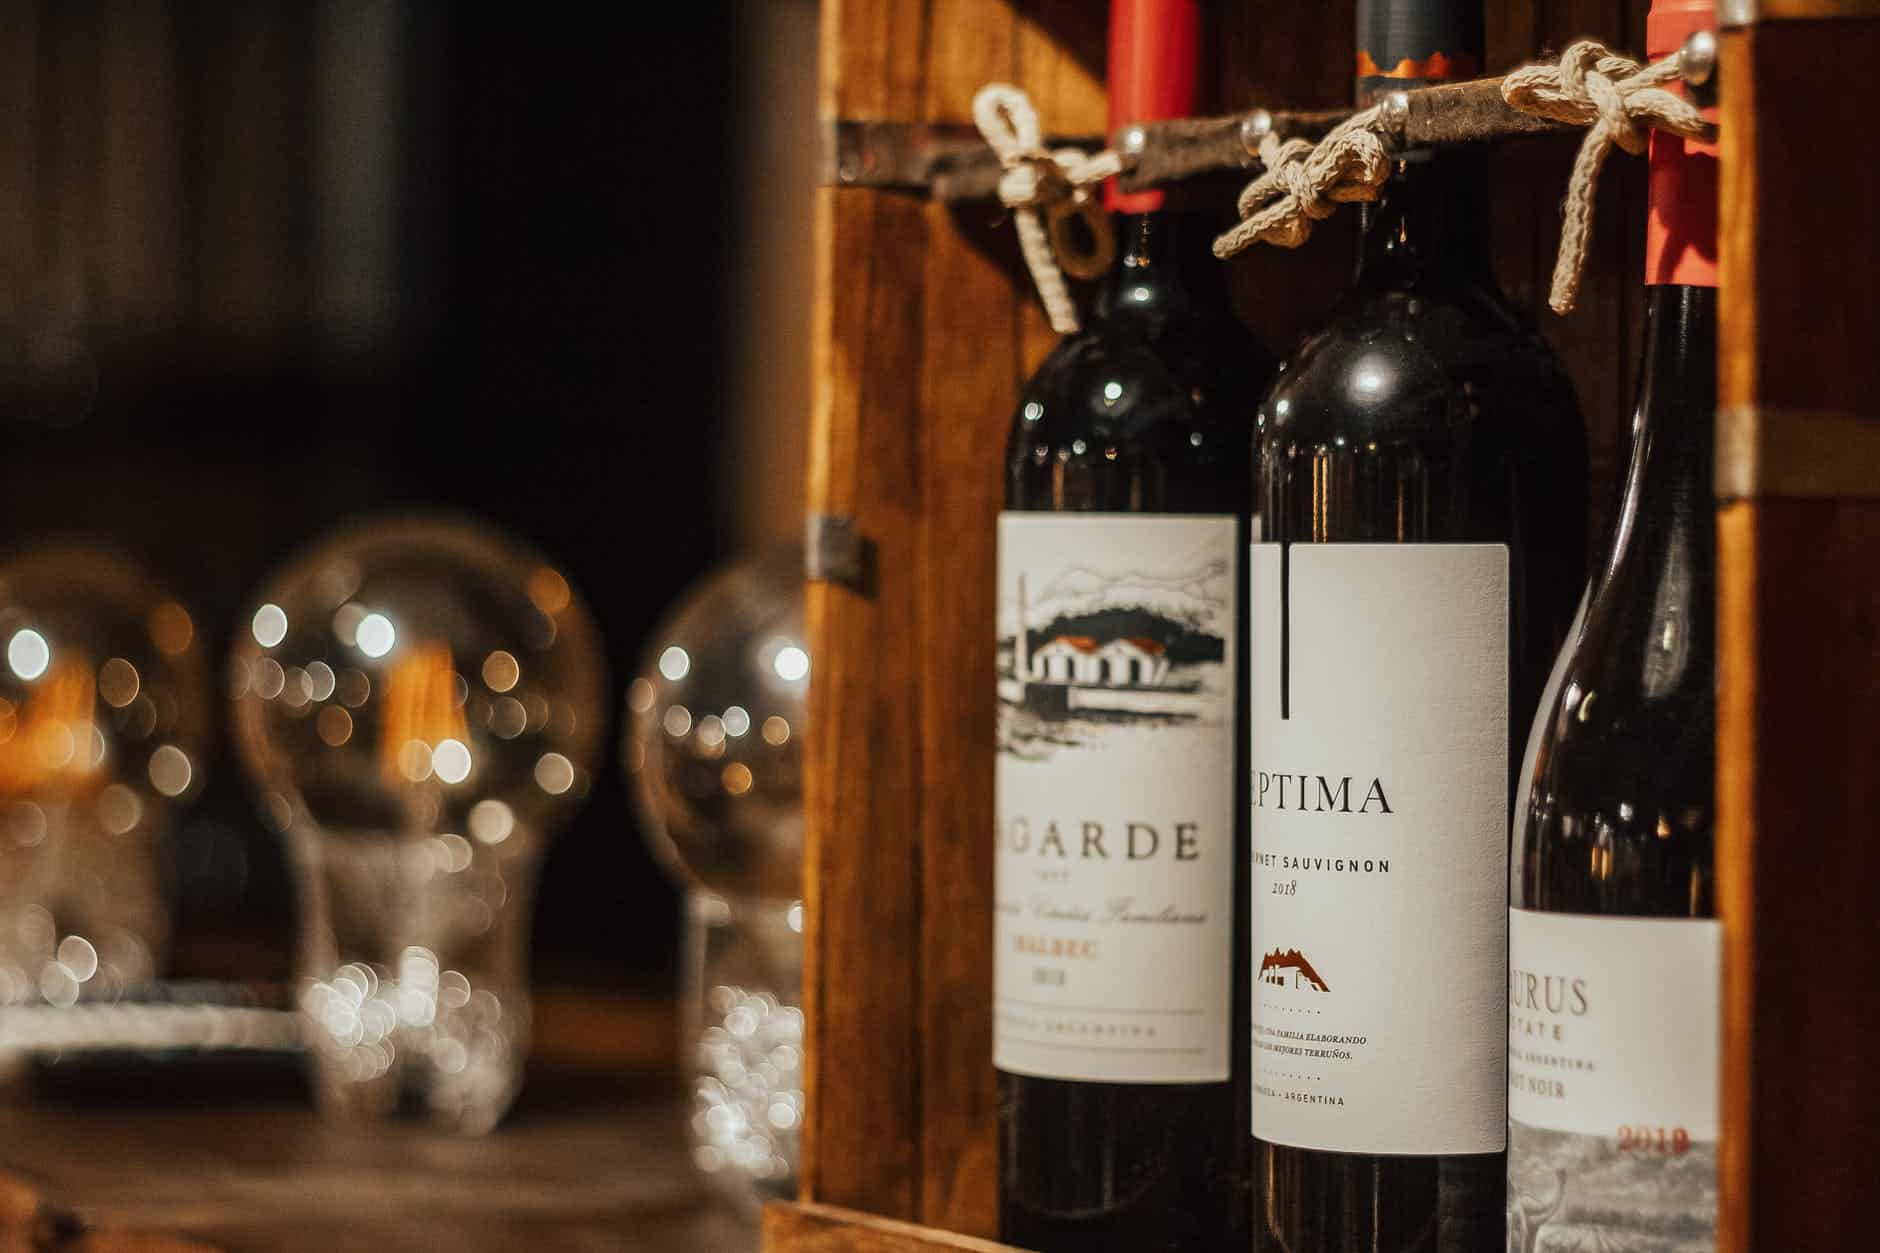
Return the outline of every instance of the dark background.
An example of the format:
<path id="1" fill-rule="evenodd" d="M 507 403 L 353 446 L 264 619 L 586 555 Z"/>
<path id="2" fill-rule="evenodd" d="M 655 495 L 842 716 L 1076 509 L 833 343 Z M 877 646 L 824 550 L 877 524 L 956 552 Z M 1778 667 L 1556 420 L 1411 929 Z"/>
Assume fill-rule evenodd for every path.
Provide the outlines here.
<path id="1" fill-rule="evenodd" d="M 676 891 L 649 859 L 627 801 L 616 745 L 620 696 L 665 605 L 729 546 L 718 495 L 727 314 L 729 141 L 738 78 L 729 5 L 622 11 L 362 0 L 298 3 L 59 2 L 0 4 L 0 546 L 13 555 L 55 538 L 100 541 L 146 567 L 191 609 L 218 682 L 233 627 L 267 572 L 328 530 L 384 509 L 448 509 L 484 519 L 537 547 L 563 568 L 604 629 L 610 673 L 610 755 L 585 806 L 549 849 L 536 924 L 538 979 L 667 987 L 679 928 Z M 176 829 L 180 900 L 174 974 L 282 979 L 290 972 L 291 900 L 279 841 L 258 821 L 236 759 L 224 742 L 205 791 Z"/>

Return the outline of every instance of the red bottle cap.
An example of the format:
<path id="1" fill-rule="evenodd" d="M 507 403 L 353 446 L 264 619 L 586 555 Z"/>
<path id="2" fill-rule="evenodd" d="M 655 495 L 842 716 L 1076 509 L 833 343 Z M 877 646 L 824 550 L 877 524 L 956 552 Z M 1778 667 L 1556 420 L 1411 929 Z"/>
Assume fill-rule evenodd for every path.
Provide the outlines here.
<path id="1" fill-rule="evenodd" d="M 1654 129 L 1649 138 L 1649 207 L 1646 260 L 1647 285 L 1717 286 L 1719 168 L 1717 143 L 1689 139 Z M 1654 61 L 1675 54 L 1693 32 L 1716 29 L 1715 0 L 1654 0 L 1647 21 L 1647 56 Z M 1715 122 L 1718 109 L 1713 105 L 1703 110 L 1707 119 Z M 1669 89 L 1685 95 L 1684 83 L 1669 84 Z"/>
<path id="2" fill-rule="evenodd" d="M 1111 135 L 1126 125 L 1193 116 L 1197 109 L 1201 19 L 1199 0 L 1112 0 L 1109 37 L 1108 96 Z M 1154 212 L 1164 204 L 1164 193 L 1158 190 L 1123 193 L 1112 179 L 1105 188 L 1105 206 L 1112 213 Z"/>

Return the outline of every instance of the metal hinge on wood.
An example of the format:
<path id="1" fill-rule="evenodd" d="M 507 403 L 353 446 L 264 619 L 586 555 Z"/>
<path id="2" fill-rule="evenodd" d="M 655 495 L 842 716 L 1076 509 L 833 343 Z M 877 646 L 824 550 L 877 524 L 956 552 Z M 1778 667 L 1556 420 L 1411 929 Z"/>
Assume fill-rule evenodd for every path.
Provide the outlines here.
<path id="1" fill-rule="evenodd" d="M 861 534 L 852 518 L 845 515 L 810 513 L 806 519 L 805 542 L 806 577 L 809 581 L 837 584 L 865 597 L 873 597 L 876 585 L 876 548 L 874 542 Z"/>
<path id="2" fill-rule="evenodd" d="M 1718 411 L 1714 491 L 1719 501 L 1782 497 L 1807 498 L 1880 499 L 1880 418 L 1864 418 L 1845 414 L 1771 409 L 1752 406 L 1725 406 Z"/>
<path id="3" fill-rule="evenodd" d="M 822 122 L 819 182 L 825 186 L 891 188 L 924 191 L 941 201 L 988 198 L 995 194 L 1002 170 L 994 153 L 972 125 L 884 120 L 833 119 Z M 1102 147 L 1102 137 L 1048 138 L 1047 147 L 1073 145 L 1093 151 Z"/>

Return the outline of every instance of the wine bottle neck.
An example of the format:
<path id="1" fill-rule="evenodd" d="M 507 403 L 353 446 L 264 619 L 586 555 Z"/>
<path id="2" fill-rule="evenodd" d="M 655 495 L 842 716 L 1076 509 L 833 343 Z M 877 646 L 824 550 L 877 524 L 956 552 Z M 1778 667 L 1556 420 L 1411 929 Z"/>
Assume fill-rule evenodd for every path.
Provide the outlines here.
<path id="1" fill-rule="evenodd" d="M 1379 199 L 1364 208 L 1358 278 L 1362 285 L 1407 286 L 1430 277 L 1486 272 L 1487 264 L 1478 199 L 1485 171 L 1480 155 L 1465 150 L 1418 152 L 1399 157 Z M 1484 27 L 1482 0 L 1359 0 L 1357 11 L 1356 103 L 1361 109 L 1373 105 L 1384 94 L 1472 77 L 1479 72 Z"/>
<path id="2" fill-rule="evenodd" d="M 1111 218 L 1115 239 L 1115 259 L 1096 308 L 1099 317 L 1111 323 L 1160 322 L 1172 317 L 1191 315 L 1225 298 L 1223 268 L 1209 253 L 1210 224 L 1201 216 L 1165 209 L 1152 212 L 1117 214 Z"/>
<path id="3" fill-rule="evenodd" d="M 1357 53 L 1355 69 L 1358 107 L 1368 107 L 1384 92 L 1407 90 L 1440 82 L 1470 79 L 1480 74 L 1484 44 L 1484 0 L 1358 0 L 1356 19 Z"/>
<path id="4" fill-rule="evenodd" d="M 1660 285 L 1649 288 L 1647 333 L 1640 396 L 1634 419 L 1631 461 L 1606 573 L 1610 574 L 1638 536 L 1654 537 L 1647 542 L 1694 544 L 1705 554 L 1711 553 L 1712 497 L 1716 387 L 1716 288 L 1702 286 Z M 1656 525 L 1641 528 L 1640 518 L 1649 515 Z"/>
<path id="5" fill-rule="evenodd" d="M 1438 274 L 1479 274 L 1488 268 L 1479 198 L 1480 160 L 1471 153 L 1458 152 L 1442 154 L 1417 154 L 1398 159 L 1378 201 L 1365 206 L 1358 274 L 1360 283 L 1407 284 Z"/>

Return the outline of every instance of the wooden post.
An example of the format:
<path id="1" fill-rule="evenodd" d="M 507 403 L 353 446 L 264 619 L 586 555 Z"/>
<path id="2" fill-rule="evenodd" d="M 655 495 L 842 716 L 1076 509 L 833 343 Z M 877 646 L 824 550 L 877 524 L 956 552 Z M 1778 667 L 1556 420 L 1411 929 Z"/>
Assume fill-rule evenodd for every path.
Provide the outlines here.
<path id="1" fill-rule="evenodd" d="M 990 1052 L 993 663 L 993 544 L 1005 435 L 1026 361 L 1033 296 L 1007 240 L 986 230 L 1002 212 L 988 203 L 951 208 L 899 191 L 845 187 L 818 191 L 809 511 L 846 520 L 873 552 L 862 584 L 812 583 L 807 613 L 817 670 L 810 701 L 815 738 L 806 758 L 809 1065 L 810 1116 L 802 1155 L 802 1197 L 966 1234 L 991 1235 L 995 1227 L 996 1097 Z M 825 0 L 823 20 L 823 118 L 969 122 L 972 93 L 989 80 L 1024 80 L 1054 128 L 1102 129 L 1101 67 L 1072 55 L 1104 20 L 1102 6 L 972 0 Z"/>
<path id="2" fill-rule="evenodd" d="M 1842 0 L 1781 0 L 1723 10 L 1762 9 L 1762 19 L 1726 30 L 1722 40 L 1722 192 L 1719 465 L 1718 887 L 1725 942 L 1721 1251 L 1732 1253 L 1871 1248 L 1872 1225 L 1863 1196 L 1880 1152 L 1880 1075 L 1870 1061 L 1880 1013 L 1871 985 L 1880 956 L 1880 771 L 1875 768 L 1880 709 L 1880 312 L 1873 290 L 1880 267 L 1880 175 L 1871 128 L 1870 84 L 1880 57 L 1880 5 Z"/>

